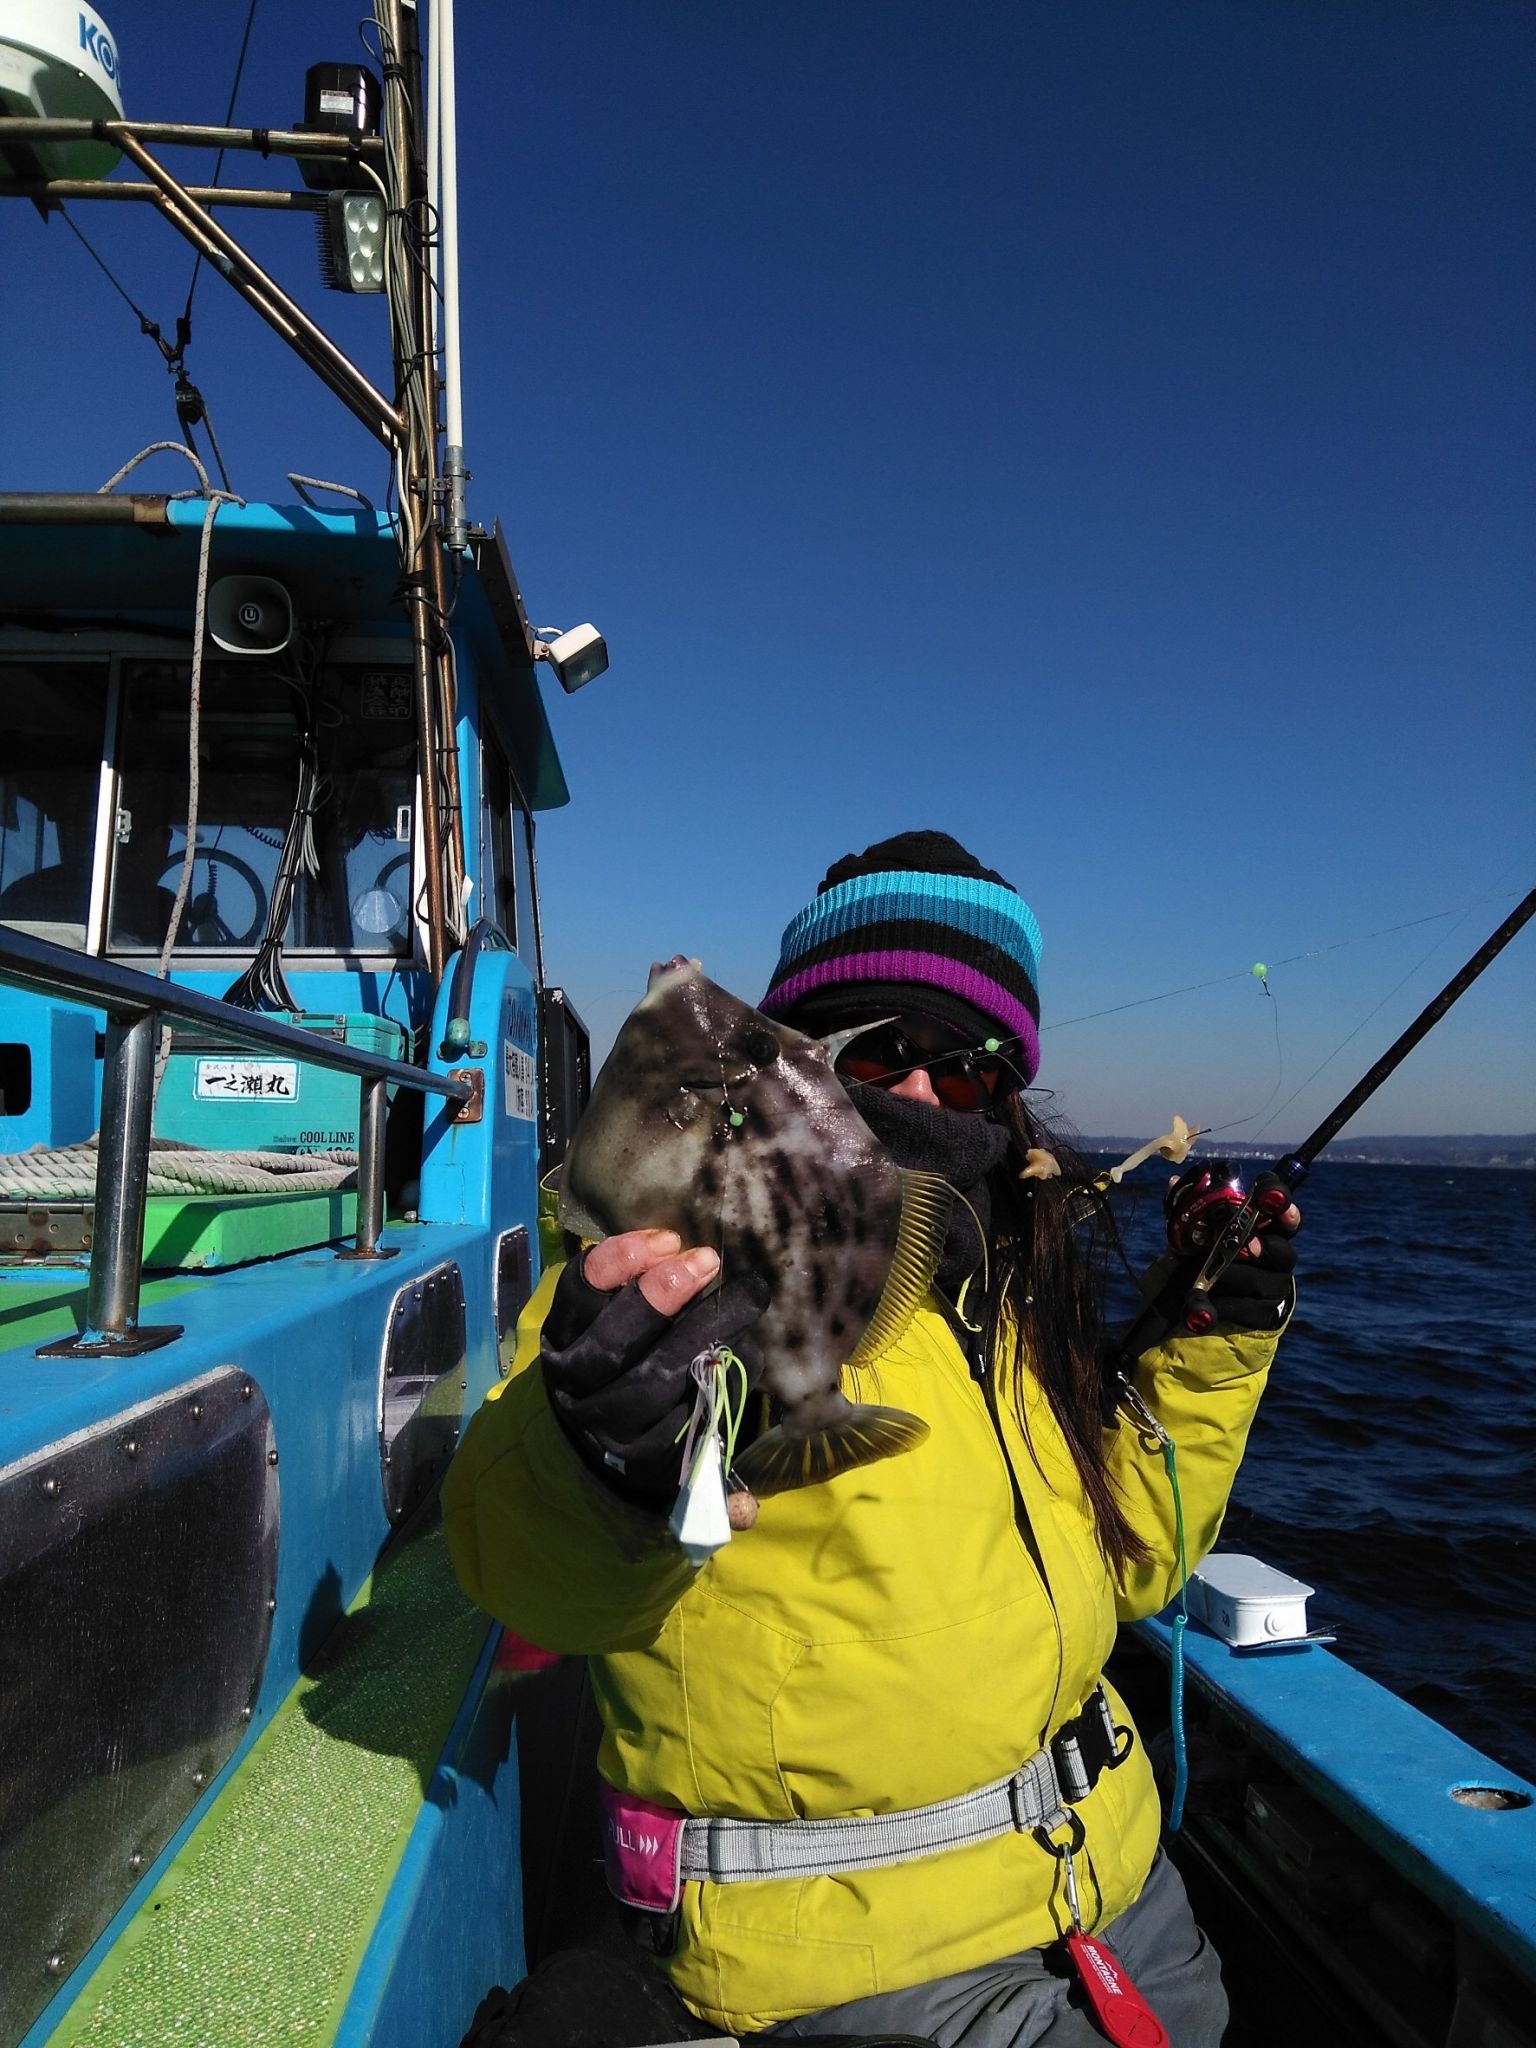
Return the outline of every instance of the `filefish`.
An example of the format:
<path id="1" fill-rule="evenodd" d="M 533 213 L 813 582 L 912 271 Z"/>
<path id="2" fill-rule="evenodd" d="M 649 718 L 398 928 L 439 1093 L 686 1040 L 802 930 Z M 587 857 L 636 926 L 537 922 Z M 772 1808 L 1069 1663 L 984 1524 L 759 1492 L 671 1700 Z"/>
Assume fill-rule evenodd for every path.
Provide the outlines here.
<path id="1" fill-rule="evenodd" d="M 898 1338 L 932 1283 L 948 1226 L 953 1191 L 939 1178 L 900 1169 L 857 1113 L 833 1068 L 830 1046 L 768 1019 L 705 977 L 698 962 L 679 956 L 652 969 L 647 993 L 626 1021 L 597 1080 L 560 1172 L 561 1222 L 587 1239 L 643 1228 L 675 1229 L 686 1245 L 715 1247 L 722 1255 L 722 1279 L 752 1272 L 768 1279 L 771 1301 L 754 1328 L 776 1423 L 736 1457 L 735 1470 L 752 1492 L 769 1495 L 912 1449 L 928 1435 L 927 1424 L 905 1410 L 851 1401 L 840 1386 L 842 1370 L 868 1367 Z"/>

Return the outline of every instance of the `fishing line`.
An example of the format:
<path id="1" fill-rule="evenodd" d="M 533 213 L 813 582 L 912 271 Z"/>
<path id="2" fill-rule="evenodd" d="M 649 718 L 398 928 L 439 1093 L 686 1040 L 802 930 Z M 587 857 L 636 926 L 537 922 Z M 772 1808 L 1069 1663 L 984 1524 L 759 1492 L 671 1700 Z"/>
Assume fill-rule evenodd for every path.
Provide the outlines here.
<path id="1" fill-rule="evenodd" d="M 1459 914 L 1456 921 L 1414 965 L 1353 1028 L 1300 1085 L 1266 1120 L 1253 1135 L 1257 1139 L 1297 1099 L 1338 1055 L 1452 937 L 1470 914 L 1472 905 Z"/>
<path id="2" fill-rule="evenodd" d="M 1252 969 L 1244 969 L 1095 1011 L 1041 1025 L 1041 1032 L 1060 1029 L 1246 978 L 1252 974 Z M 1272 962 L 1275 967 L 1291 965 L 1425 924 L 1451 917 L 1463 919 L 1477 903 L 1487 899 L 1481 897 L 1462 909 L 1429 914 L 1386 928 L 1308 949 Z"/>
<path id="3" fill-rule="evenodd" d="M 1217 1126 L 1206 1127 L 1201 1133 L 1202 1138 L 1240 1127 L 1264 1115 L 1275 1101 L 1284 1083 L 1284 1059 L 1281 1039 L 1278 1001 L 1269 984 L 1266 970 L 1261 970 L 1261 965 L 1257 964 L 1250 971 L 1251 976 L 1258 979 L 1272 1007 L 1276 1061 L 1276 1078 L 1269 1095 L 1259 1109 L 1242 1118 L 1234 1119 Z"/>

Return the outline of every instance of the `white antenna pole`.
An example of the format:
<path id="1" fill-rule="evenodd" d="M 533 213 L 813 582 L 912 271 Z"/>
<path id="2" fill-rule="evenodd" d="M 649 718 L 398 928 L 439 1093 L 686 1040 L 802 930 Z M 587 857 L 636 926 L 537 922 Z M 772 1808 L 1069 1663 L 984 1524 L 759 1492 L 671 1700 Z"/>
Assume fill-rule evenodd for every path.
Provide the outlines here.
<path id="1" fill-rule="evenodd" d="M 427 133 L 426 154 L 429 237 L 429 272 L 431 284 L 431 328 L 430 343 L 435 353 L 440 347 L 440 257 L 441 243 L 439 201 L 440 167 L 440 135 L 439 102 L 441 57 L 441 11 L 437 0 L 430 0 L 428 23 L 427 85 L 426 98 Z"/>
<path id="2" fill-rule="evenodd" d="M 460 333 L 457 160 L 453 0 L 433 0 L 431 40 L 437 46 L 439 67 L 437 99 L 441 156 L 440 176 L 443 379 L 445 405 L 445 443 L 444 464 L 448 517 L 447 545 L 462 552 L 468 546 L 468 526 L 464 487 L 469 475 L 464 465 Z"/>

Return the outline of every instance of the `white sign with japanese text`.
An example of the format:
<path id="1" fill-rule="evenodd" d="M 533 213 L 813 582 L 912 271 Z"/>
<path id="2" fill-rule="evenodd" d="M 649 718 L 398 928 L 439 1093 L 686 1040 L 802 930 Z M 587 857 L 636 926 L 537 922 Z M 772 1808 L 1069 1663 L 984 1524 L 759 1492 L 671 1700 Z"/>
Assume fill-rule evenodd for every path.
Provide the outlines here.
<path id="1" fill-rule="evenodd" d="M 290 1102 L 299 1096 L 299 1065 L 295 1061 L 205 1057 L 196 1061 L 195 1098 L 199 1100 L 257 1101 L 262 1100 Z"/>
<path id="2" fill-rule="evenodd" d="M 504 1040 L 504 1092 L 506 1115 L 531 1121 L 536 1116 L 536 1092 L 533 1056 L 510 1040 Z"/>

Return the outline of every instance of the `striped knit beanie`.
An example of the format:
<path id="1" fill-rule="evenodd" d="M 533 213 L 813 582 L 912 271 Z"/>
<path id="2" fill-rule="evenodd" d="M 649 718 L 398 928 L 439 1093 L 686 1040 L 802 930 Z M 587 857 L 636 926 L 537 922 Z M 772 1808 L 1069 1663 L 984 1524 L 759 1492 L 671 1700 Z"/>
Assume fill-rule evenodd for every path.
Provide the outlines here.
<path id="1" fill-rule="evenodd" d="M 945 833 L 913 832 L 888 839 L 832 865 L 815 898 L 787 927 L 762 1011 L 808 1031 L 919 1008 L 984 1042 L 990 1036 L 1020 1041 L 1025 1079 L 1032 1082 L 1039 1066 L 1039 926 L 1016 890 Z"/>

